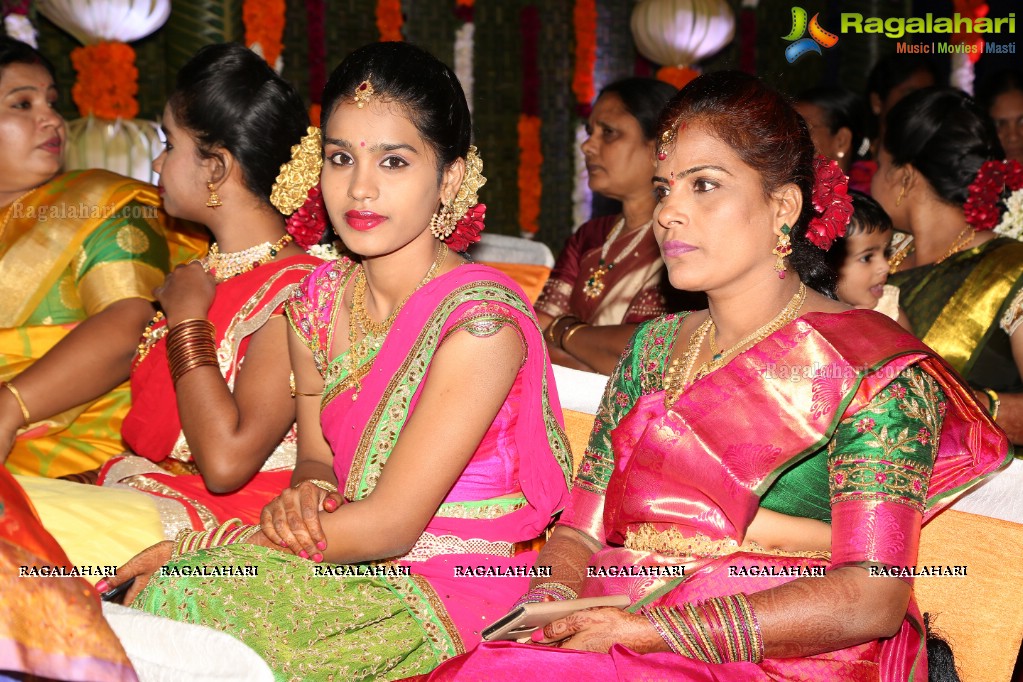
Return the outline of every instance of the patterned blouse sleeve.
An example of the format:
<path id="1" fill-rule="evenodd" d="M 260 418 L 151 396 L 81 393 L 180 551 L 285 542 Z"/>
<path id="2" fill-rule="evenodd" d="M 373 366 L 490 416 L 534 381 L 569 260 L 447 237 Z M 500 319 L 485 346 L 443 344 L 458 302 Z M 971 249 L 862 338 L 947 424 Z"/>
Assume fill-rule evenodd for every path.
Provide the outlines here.
<path id="1" fill-rule="evenodd" d="M 611 442 L 611 433 L 620 421 L 632 408 L 643 392 L 642 376 L 644 340 L 650 336 L 651 323 L 639 327 L 628 345 L 608 381 L 596 415 L 592 432 L 575 480 L 569 505 L 562 517 L 560 524 L 580 531 L 600 542 L 604 542 L 603 517 L 604 496 L 614 468 L 614 454 Z"/>
<path id="2" fill-rule="evenodd" d="M 169 245 L 156 227 L 158 216 L 155 208 L 131 200 L 102 223 L 86 237 L 72 266 L 72 272 L 84 310 L 90 317 L 117 301 L 129 298 L 141 298 L 150 301 L 154 300 L 152 290 L 163 282 L 170 266 Z"/>
<path id="3" fill-rule="evenodd" d="M 832 568 L 849 565 L 882 567 L 889 574 L 901 577 L 904 570 L 892 572 L 894 568 L 915 567 L 921 526 L 929 479 L 936 454 L 946 406 L 945 396 L 935 379 L 915 365 L 903 371 L 862 409 L 841 422 L 828 448 L 829 485 L 832 509 Z"/>

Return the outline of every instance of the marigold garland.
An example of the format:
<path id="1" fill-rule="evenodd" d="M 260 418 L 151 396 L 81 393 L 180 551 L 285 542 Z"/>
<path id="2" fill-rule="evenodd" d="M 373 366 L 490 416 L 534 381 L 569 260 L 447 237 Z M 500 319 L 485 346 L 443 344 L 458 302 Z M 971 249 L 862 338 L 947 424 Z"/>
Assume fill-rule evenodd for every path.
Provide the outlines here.
<path id="1" fill-rule="evenodd" d="M 271 67 L 275 66 L 283 50 L 283 35 L 285 23 L 285 0 L 245 0 L 242 11 L 245 28 L 245 41 L 248 46 L 259 44 L 264 58 Z"/>
<path id="2" fill-rule="evenodd" d="M 403 37 L 401 31 L 403 24 L 403 17 L 400 0 L 378 0 L 376 7 L 376 22 L 380 35 L 380 41 L 402 41 Z"/>
<path id="3" fill-rule="evenodd" d="M 73 49 L 71 56 L 72 64 L 78 75 L 72 90 L 72 97 L 82 117 L 90 115 L 106 119 L 133 119 L 138 113 L 138 104 L 135 98 L 138 91 L 138 73 L 135 63 L 135 52 L 128 44 L 117 42 L 104 42 Z"/>
<path id="4" fill-rule="evenodd" d="M 691 81 L 700 75 L 700 72 L 687 67 L 665 66 L 658 70 L 656 74 L 656 78 L 662 81 L 670 84 L 679 89 L 683 87 Z"/>
<path id="5" fill-rule="evenodd" d="M 597 15 L 596 0 L 576 0 L 573 11 L 573 19 L 575 38 L 575 63 L 572 87 L 580 116 L 588 117 L 595 97 L 594 70 L 597 54 Z"/>
<path id="6" fill-rule="evenodd" d="M 540 202 L 542 190 L 541 179 L 541 169 L 543 161 L 540 132 L 541 123 L 538 116 L 521 114 L 517 125 L 518 135 L 518 144 L 520 151 L 520 161 L 518 173 L 519 205 L 519 220 L 520 228 L 524 233 L 535 234 L 538 230 L 538 219 L 540 212 Z"/>

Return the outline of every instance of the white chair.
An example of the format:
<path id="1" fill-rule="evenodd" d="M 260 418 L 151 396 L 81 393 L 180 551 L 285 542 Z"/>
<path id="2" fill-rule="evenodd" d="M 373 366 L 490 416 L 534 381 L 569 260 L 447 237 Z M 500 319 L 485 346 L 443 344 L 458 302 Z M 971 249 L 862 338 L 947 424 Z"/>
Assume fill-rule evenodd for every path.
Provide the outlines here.
<path id="1" fill-rule="evenodd" d="M 551 268 L 555 263 L 555 258 L 551 250 L 546 244 L 524 238 L 498 234 L 483 233 L 480 241 L 469 248 L 468 252 L 472 259 L 479 262 L 498 263 L 511 263 L 539 265 Z"/>

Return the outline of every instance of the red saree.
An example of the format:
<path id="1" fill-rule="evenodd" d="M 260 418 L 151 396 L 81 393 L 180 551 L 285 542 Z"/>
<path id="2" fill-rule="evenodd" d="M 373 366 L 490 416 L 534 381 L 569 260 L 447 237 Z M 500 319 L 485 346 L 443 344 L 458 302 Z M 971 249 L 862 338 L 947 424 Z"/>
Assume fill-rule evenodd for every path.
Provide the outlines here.
<path id="1" fill-rule="evenodd" d="M 611 379 L 563 524 L 588 534 L 604 545 L 588 562 L 596 569 L 623 566 L 685 566 L 684 579 L 588 577 L 579 596 L 628 593 L 637 607 L 678 605 L 717 596 L 764 591 L 798 577 L 753 574 L 752 567 L 831 569 L 851 565 L 916 566 L 920 526 L 960 494 L 1010 461 L 1008 442 L 945 362 L 887 318 L 867 310 L 838 314 L 809 313 L 688 387 L 677 402 L 666 408 L 661 376 L 679 325 L 659 320 L 639 329 L 633 347 Z M 514 679 L 525 670 L 541 668 L 557 679 L 816 680 L 927 680 L 920 616 L 912 602 L 898 636 L 809 657 L 711 665 L 669 653 L 639 655 L 620 645 L 603 655 L 507 643 L 481 645 L 473 654 L 444 664 L 430 679 L 472 679 L 486 671 L 487 679 Z M 743 544 L 748 526 L 773 487 L 822 453 L 829 464 L 809 482 L 824 490 L 832 532 L 831 553 L 779 553 Z M 923 464 L 892 448 L 871 463 L 863 446 L 882 417 L 876 406 L 885 393 L 893 413 L 914 412 L 934 430 L 894 434 L 927 455 Z M 901 378 L 911 375 L 918 385 L 930 385 L 938 399 L 905 405 Z M 839 443 L 840 428 L 865 438 Z M 609 406 L 632 402 L 620 419 Z M 600 441 L 603 429 L 609 429 L 610 449 Z M 618 387 L 638 388 L 629 396 Z"/>
<path id="2" fill-rule="evenodd" d="M 117 682 L 138 680 L 119 641 L 102 616 L 98 595 L 84 579 L 66 577 L 20 577 L 20 572 L 58 567 L 70 570 L 73 566 L 58 544 L 40 524 L 27 497 L 13 477 L 4 467 L 0 467 L 0 588 L 4 601 L 0 623 L 0 677 L 12 672 L 32 678 L 89 682 Z"/>
<path id="3" fill-rule="evenodd" d="M 193 463 L 178 417 L 177 399 L 167 363 L 165 338 L 161 336 L 144 357 L 137 361 L 131 376 L 132 406 L 122 426 L 122 438 L 134 454 L 114 458 L 103 467 L 98 481 L 102 486 L 123 483 L 157 497 L 166 537 L 172 537 L 182 528 L 212 528 L 231 518 L 239 517 L 246 523 L 256 524 L 263 506 L 289 484 L 295 456 L 295 437 L 293 428 L 271 455 L 260 471 L 245 485 L 232 493 L 216 494 L 209 492 Z M 300 255 L 266 264 L 217 285 L 215 298 L 207 316 L 216 328 L 219 365 L 229 387 L 233 389 L 235 375 L 244 358 L 250 336 L 264 325 L 271 316 L 281 314 L 281 306 L 302 279 L 323 261 L 312 256 Z M 157 334 L 166 327 L 162 321 L 153 330 Z"/>

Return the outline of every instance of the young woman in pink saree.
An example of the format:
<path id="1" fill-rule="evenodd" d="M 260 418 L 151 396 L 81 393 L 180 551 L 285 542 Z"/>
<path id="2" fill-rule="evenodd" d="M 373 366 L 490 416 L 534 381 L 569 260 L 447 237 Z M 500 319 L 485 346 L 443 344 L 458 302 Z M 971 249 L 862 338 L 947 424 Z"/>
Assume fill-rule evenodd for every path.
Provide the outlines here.
<path id="1" fill-rule="evenodd" d="M 823 253 L 843 231 L 851 212 L 844 174 L 814 154 L 807 128 L 783 98 L 749 75 L 724 72 L 703 76 L 686 87 L 665 111 L 655 185 L 660 199 L 655 215 L 657 237 L 674 287 L 707 290 L 710 311 L 663 317 L 641 325 L 609 383 L 568 509 L 538 560 L 553 567 L 519 602 L 627 593 L 633 606 L 577 612 L 534 633 L 534 644 L 486 643 L 470 654 L 444 663 L 429 679 L 521 679 L 523 671 L 541 669 L 550 679 L 821 680 L 927 680 L 924 624 L 910 596 L 921 525 L 955 497 L 1009 461 L 1007 440 L 941 358 L 884 316 L 833 301 L 834 274 L 821 267 Z M 663 576 L 666 567 L 684 567 L 684 578 Z"/>
<path id="2" fill-rule="evenodd" d="M 323 195 L 336 231 L 360 262 L 344 259 L 318 267 L 287 306 L 298 415 L 298 458 L 290 487 L 264 509 L 260 528 L 225 524 L 216 533 L 184 533 L 176 543 L 159 544 L 130 561 L 104 587 L 138 576 L 130 596 L 140 609 L 228 631 L 255 649 L 282 679 L 392 679 L 426 671 L 479 643 L 481 630 L 503 614 L 529 583 L 524 573 L 536 560 L 535 552 L 516 553 L 515 544 L 538 538 L 565 502 L 571 465 L 546 348 L 531 307 L 516 283 L 490 267 L 468 264 L 455 253 L 477 239 L 484 207 L 476 202 L 483 163 L 470 143 L 468 106 L 454 73 L 426 52 L 403 43 L 380 43 L 355 50 L 331 77 L 325 93 Z M 239 565 L 256 569 L 243 575 L 230 574 Z M 217 566 L 218 577 L 194 575 Z"/>

